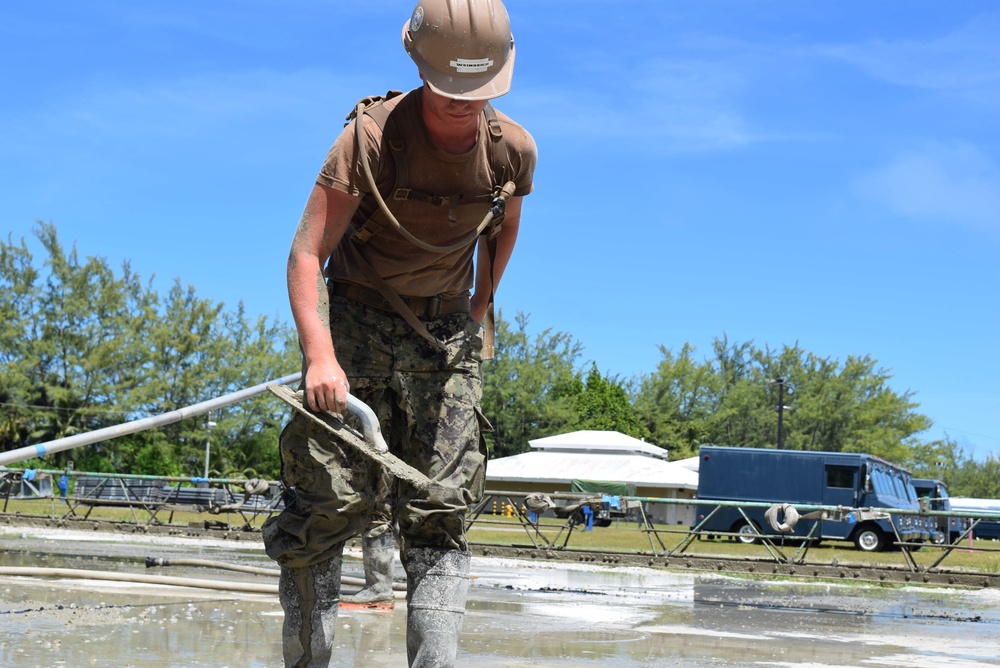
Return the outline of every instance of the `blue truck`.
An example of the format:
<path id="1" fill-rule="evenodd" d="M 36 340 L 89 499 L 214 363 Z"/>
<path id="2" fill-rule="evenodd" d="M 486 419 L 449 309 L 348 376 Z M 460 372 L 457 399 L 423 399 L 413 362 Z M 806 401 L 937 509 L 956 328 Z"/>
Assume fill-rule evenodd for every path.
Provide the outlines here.
<path id="1" fill-rule="evenodd" d="M 697 499 L 717 501 L 779 503 L 867 508 L 890 508 L 919 511 L 919 502 L 909 471 L 873 455 L 857 453 L 783 450 L 701 445 L 699 457 L 699 481 Z M 811 532 L 816 521 L 821 524 L 813 535 L 814 540 L 851 540 L 858 549 L 867 552 L 882 551 L 896 543 L 896 536 L 888 519 L 874 519 L 851 523 L 844 521 L 801 519 L 786 536 L 804 538 Z M 757 533 L 775 534 L 764 518 L 765 508 L 746 508 L 744 517 L 736 507 L 722 507 L 699 528 L 701 532 L 730 532 L 738 535 L 741 542 L 752 543 L 758 540 Z M 892 520 L 903 542 L 916 543 L 934 540 L 934 519 L 913 515 L 893 515 Z M 715 506 L 698 504 L 694 527 L 710 516 Z"/>
<path id="2" fill-rule="evenodd" d="M 942 480 L 923 478 L 913 478 L 912 482 L 919 499 L 927 499 L 928 509 L 933 511 L 952 512 L 952 505 L 946 484 Z M 950 543 L 960 536 L 964 528 L 962 519 L 956 517 L 937 517 L 936 532 L 933 537 L 934 542 L 940 544 L 946 540 Z"/>

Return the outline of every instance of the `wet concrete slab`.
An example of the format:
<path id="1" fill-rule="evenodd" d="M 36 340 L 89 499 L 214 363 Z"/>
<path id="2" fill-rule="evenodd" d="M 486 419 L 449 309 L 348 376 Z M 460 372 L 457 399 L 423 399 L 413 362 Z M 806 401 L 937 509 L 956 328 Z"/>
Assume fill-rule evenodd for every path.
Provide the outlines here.
<path id="1" fill-rule="evenodd" d="M 1000 591 L 778 582 L 643 569 L 546 562 L 473 558 L 473 578 L 458 664 L 480 668 L 601 666 L 629 668 L 669 666 L 768 666 L 805 668 L 833 666 L 932 668 L 977 668 L 1000 665 Z M 75 579 L 0 577 L 0 666 L 280 666 L 281 608 L 273 595 Z M 136 535 L 131 536 L 0 527 L 0 566 L 34 566 L 145 573 L 145 557 L 204 559 L 273 568 L 257 543 Z M 395 611 L 340 611 L 335 666 L 405 667 L 405 602 L 398 602 Z M 269 582 L 265 576 L 172 565 L 156 574 L 244 582 Z M 346 573 L 361 576 L 360 554 L 351 554 L 345 566 Z"/>

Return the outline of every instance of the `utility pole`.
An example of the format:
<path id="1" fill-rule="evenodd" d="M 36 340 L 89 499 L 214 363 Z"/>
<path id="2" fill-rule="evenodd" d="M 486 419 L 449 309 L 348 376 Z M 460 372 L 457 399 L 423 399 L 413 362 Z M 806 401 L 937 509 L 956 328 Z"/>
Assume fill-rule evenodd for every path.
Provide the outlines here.
<path id="1" fill-rule="evenodd" d="M 778 449 L 784 449 L 783 440 L 783 413 L 786 409 L 791 410 L 791 408 L 784 406 L 784 390 L 787 383 L 784 379 L 779 377 L 769 383 L 778 386 L 778 405 L 775 407 L 778 413 L 777 444 Z M 789 390 L 789 395 L 793 391 L 790 385 Z"/>
<path id="2" fill-rule="evenodd" d="M 211 414 L 210 410 L 207 414 L 207 421 L 206 428 L 207 426 L 206 447 L 205 454 L 204 477 L 206 480 L 209 476 L 210 448 L 211 438 L 211 432 L 217 423 L 211 420 Z"/>

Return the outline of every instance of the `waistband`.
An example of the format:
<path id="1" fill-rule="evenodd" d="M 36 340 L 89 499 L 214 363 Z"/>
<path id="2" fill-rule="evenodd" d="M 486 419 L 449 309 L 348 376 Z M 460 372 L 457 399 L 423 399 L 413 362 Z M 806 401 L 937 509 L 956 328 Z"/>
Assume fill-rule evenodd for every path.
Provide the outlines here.
<path id="1" fill-rule="evenodd" d="M 454 313 L 469 312 L 471 299 L 470 294 L 466 293 L 452 297 L 445 297 L 438 295 L 427 297 L 400 297 L 419 318 L 430 318 Z M 396 312 L 393 306 L 376 290 L 351 283 L 331 282 L 328 286 L 329 294 L 355 301 L 364 305 L 392 313 Z"/>

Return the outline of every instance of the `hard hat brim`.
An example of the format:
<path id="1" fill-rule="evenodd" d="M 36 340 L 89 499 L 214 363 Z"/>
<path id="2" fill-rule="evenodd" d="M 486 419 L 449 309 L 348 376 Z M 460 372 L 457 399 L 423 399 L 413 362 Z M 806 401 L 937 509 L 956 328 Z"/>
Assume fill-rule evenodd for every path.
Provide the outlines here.
<path id="1" fill-rule="evenodd" d="M 460 75 L 453 76 L 437 70 L 428 63 L 416 52 L 408 48 L 408 35 L 410 23 L 406 22 L 402 30 L 402 39 L 404 47 L 417 66 L 425 81 L 433 92 L 453 99 L 474 101 L 493 99 L 506 94 L 510 90 L 515 56 L 515 46 L 512 39 L 507 58 L 499 70 L 495 73 L 480 76 Z"/>

